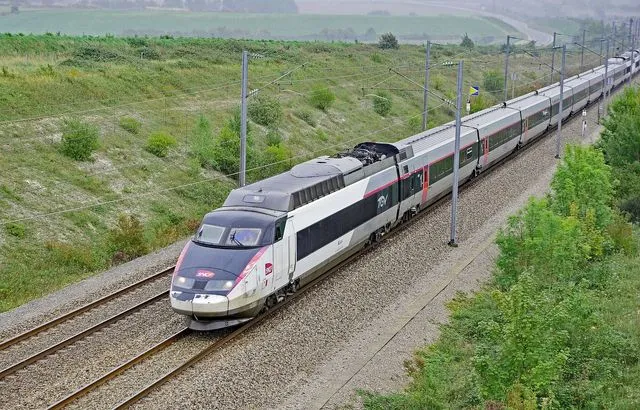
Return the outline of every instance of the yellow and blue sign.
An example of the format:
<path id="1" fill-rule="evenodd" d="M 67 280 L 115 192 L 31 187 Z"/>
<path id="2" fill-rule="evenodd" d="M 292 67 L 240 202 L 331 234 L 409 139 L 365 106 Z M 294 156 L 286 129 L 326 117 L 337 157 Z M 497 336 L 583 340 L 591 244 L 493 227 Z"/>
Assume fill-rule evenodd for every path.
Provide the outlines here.
<path id="1" fill-rule="evenodd" d="M 469 91 L 469 95 L 472 96 L 478 96 L 479 94 L 479 86 L 471 86 Z"/>

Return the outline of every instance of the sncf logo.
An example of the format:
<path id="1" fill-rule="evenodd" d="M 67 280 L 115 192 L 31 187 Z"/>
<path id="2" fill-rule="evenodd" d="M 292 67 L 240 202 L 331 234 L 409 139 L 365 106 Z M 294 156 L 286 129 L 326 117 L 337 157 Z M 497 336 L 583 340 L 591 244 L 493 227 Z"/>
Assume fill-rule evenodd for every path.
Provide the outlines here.
<path id="1" fill-rule="evenodd" d="M 211 271 L 205 270 L 198 270 L 196 273 L 196 277 L 205 278 L 210 278 L 214 277 L 215 273 Z"/>
<path id="2" fill-rule="evenodd" d="M 273 273 L 273 265 L 270 263 L 266 263 L 265 266 L 265 275 L 269 275 Z"/>

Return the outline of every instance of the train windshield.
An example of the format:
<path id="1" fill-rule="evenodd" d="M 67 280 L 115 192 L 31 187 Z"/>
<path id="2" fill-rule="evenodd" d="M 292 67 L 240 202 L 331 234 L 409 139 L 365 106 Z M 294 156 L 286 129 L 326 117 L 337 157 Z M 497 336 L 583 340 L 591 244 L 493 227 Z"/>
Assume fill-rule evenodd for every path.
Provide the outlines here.
<path id="1" fill-rule="evenodd" d="M 261 236 L 262 230 L 258 228 L 237 228 L 235 227 L 229 228 L 213 225 L 203 224 L 199 229 L 194 238 L 196 242 L 208 245 L 219 245 L 227 247 L 251 247 L 258 246 Z"/>
<path id="2" fill-rule="evenodd" d="M 249 248 L 267 245 L 273 243 L 274 239 L 275 221 L 274 217 L 253 212 L 231 211 L 215 211 L 206 215 L 202 223 L 193 238 L 193 241 L 199 244 L 212 247 L 229 248 Z"/>

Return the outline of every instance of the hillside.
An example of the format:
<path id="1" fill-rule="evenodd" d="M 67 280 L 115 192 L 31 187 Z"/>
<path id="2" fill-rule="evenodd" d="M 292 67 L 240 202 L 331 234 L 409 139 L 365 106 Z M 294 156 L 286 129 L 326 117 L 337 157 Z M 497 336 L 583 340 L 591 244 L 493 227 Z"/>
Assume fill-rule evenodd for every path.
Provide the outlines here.
<path id="1" fill-rule="evenodd" d="M 237 171 L 237 123 L 234 116 L 239 103 L 240 53 L 245 47 L 254 54 L 250 64 L 250 90 L 259 89 L 251 105 L 249 168 L 248 180 L 255 180 L 286 169 L 295 163 L 321 154 L 332 154 L 366 140 L 393 141 L 421 131 L 422 91 L 415 85 L 388 70 L 392 67 L 420 84 L 424 77 L 424 52 L 421 46 L 403 46 L 398 50 L 382 50 L 371 44 L 269 42 L 204 39 L 170 39 L 1 35 L 0 40 L 0 89 L 0 143 L 3 149 L 0 170 L 0 311 L 6 310 L 107 267 L 171 243 L 192 233 L 204 213 L 220 205 L 236 180 L 222 176 Z M 433 47 L 434 62 L 465 58 L 465 86 L 481 85 L 481 97 L 472 101 L 474 111 L 495 102 L 492 94 L 502 96 L 502 53 L 495 48 L 464 49 L 457 46 Z M 549 70 L 520 53 L 510 64 L 518 74 L 516 94 L 541 86 Z M 431 89 L 447 98 L 454 99 L 455 67 L 438 65 L 431 70 Z M 97 137 L 97 149 L 85 160 L 72 160 L 65 141 L 86 135 Z M 452 120 L 452 111 L 437 98 L 430 98 L 429 127 Z M 335 96 L 322 110 L 317 98 Z M 570 69 L 576 72 L 578 55 L 570 56 Z M 277 82 L 271 81 L 291 71 Z M 598 59 L 586 58 L 591 65 Z"/>

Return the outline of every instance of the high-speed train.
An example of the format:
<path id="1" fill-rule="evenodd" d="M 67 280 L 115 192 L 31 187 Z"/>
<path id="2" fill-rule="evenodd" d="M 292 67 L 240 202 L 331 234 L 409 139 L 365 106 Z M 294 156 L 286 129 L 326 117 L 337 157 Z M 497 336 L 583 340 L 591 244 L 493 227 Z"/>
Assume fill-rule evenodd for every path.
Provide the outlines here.
<path id="1" fill-rule="evenodd" d="M 176 264 L 170 291 L 171 306 L 175 311 L 189 317 L 189 326 L 194 329 L 209 330 L 240 324 L 254 317 L 262 310 L 271 307 L 321 273 L 331 268 L 366 245 L 379 241 L 390 230 L 451 191 L 453 182 L 453 169 L 455 126 L 453 122 L 393 143 L 368 142 L 359 144 L 350 152 L 316 158 L 295 166 L 289 171 L 232 191 L 221 208 L 206 214 L 193 237 L 184 248 Z M 609 81 L 605 81 L 605 67 L 601 66 L 565 80 L 563 112 L 559 113 L 560 87 L 558 83 L 466 117 L 462 118 L 460 160 L 459 166 L 461 183 L 476 176 L 518 148 L 534 140 L 572 114 L 581 112 L 586 105 L 600 98 L 605 87 L 615 88 L 640 71 L 640 51 L 634 50 L 609 60 Z"/>

